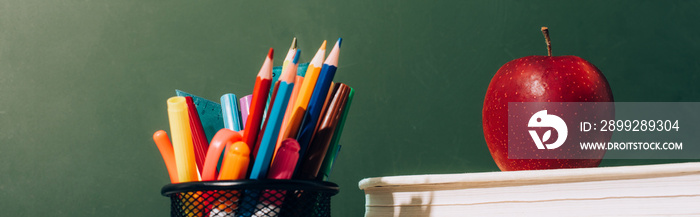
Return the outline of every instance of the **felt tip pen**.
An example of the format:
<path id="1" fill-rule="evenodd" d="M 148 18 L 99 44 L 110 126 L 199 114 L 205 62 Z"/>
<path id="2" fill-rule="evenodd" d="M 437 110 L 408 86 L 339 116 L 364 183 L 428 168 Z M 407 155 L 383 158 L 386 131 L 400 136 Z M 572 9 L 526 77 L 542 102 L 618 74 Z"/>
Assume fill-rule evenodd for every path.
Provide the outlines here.
<path id="1" fill-rule="evenodd" d="M 273 162 L 268 173 L 267 179 L 291 179 L 293 175 L 299 156 L 298 152 L 300 148 L 298 142 L 292 138 L 288 138 L 281 142 L 281 145 Z"/>
<path id="2" fill-rule="evenodd" d="M 329 54 L 324 63 L 321 70 L 309 102 L 308 109 L 304 117 L 298 134 L 296 138 L 300 145 L 300 156 L 304 156 L 307 148 L 311 142 L 318 121 L 320 117 L 322 108 L 330 87 L 332 81 L 335 75 L 337 68 L 338 60 L 342 39 L 338 39 L 338 40 Z"/>
<path id="3" fill-rule="evenodd" d="M 242 135 L 238 132 L 227 129 L 224 128 L 218 131 L 213 138 L 208 150 L 202 174 L 202 181 L 214 181 L 217 177 L 217 173 L 216 168 L 220 158 L 222 152 L 227 144 L 231 144 L 242 140 Z"/>
<path id="4" fill-rule="evenodd" d="M 188 109 L 189 120 L 191 133 L 194 147 L 195 159 L 196 164 L 200 171 L 201 172 L 205 160 L 206 152 L 207 151 L 209 142 L 207 141 L 207 137 L 203 128 L 198 112 L 191 96 L 187 96 L 185 97 Z"/>
<path id="5" fill-rule="evenodd" d="M 248 145 L 241 141 L 230 144 L 227 145 L 224 158 L 221 167 L 221 171 L 218 180 L 235 180 L 244 179 L 248 168 L 250 151 Z M 232 191 L 229 193 L 224 194 L 213 202 L 213 208 L 209 216 L 234 216 L 235 212 L 234 212 L 238 207 L 240 195 L 239 191 Z"/>
<path id="6" fill-rule="evenodd" d="M 155 143 L 161 154 L 166 166 L 172 184 L 173 183 L 178 183 L 177 169 L 172 146 L 167 134 L 164 130 L 157 130 L 153 135 L 153 139 Z"/>
<path id="7" fill-rule="evenodd" d="M 178 182 L 185 182 L 198 181 L 199 177 L 197 171 L 195 160 L 194 149 L 192 140 L 186 101 L 185 97 L 172 97 L 167 100 L 168 113 L 172 139 L 175 160 L 178 171 Z"/>
<path id="8" fill-rule="evenodd" d="M 248 117 L 250 113 L 250 106 L 252 98 L 252 94 L 248 95 L 247 95 L 239 99 L 240 103 L 240 109 L 242 124 L 243 128 L 242 128 L 244 131 L 247 121 Z"/>
<path id="9" fill-rule="evenodd" d="M 241 131 L 241 120 L 238 105 L 238 101 L 235 94 L 228 93 L 221 96 L 222 114 L 225 128 L 235 131 Z"/>
<path id="10" fill-rule="evenodd" d="M 250 150 L 248 146 L 243 141 L 239 141 L 232 144 L 227 145 L 226 151 L 221 167 L 221 169 L 218 180 L 233 180 L 244 179 L 246 175 L 248 167 L 249 161 Z"/>
<path id="11" fill-rule="evenodd" d="M 280 127 L 288 102 L 290 96 L 294 86 L 294 80 L 296 73 L 298 61 L 300 55 L 300 51 L 298 49 L 292 64 L 280 77 L 280 83 L 278 91 L 276 94 L 274 102 L 266 124 L 264 133 L 259 146 L 257 154 L 255 157 L 253 166 L 251 170 L 250 179 L 258 179 L 265 178 L 267 174 L 272 158 L 276 143 L 279 133 Z"/>

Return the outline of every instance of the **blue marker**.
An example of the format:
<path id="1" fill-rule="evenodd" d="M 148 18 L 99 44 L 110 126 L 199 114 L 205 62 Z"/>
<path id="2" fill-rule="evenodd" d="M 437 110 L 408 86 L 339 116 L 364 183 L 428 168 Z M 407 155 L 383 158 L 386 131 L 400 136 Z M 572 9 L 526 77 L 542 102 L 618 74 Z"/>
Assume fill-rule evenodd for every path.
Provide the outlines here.
<path id="1" fill-rule="evenodd" d="M 242 131 L 242 121 L 240 115 L 237 97 L 233 94 L 230 93 L 222 95 L 221 100 L 222 113 L 223 117 L 224 127 L 231 130 L 236 131 Z"/>

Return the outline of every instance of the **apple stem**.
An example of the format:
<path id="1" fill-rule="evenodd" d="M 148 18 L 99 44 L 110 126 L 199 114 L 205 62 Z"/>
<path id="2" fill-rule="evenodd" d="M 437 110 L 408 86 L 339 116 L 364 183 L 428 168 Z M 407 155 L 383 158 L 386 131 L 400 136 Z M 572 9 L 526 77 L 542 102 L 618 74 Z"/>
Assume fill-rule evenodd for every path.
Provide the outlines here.
<path id="1" fill-rule="evenodd" d="M 549 34 L 548 27 L 541 27 L 541 30 L 545 38 L 546 44 L 547 44 L 548 56 L 552 56 L 551 42 Z"/>

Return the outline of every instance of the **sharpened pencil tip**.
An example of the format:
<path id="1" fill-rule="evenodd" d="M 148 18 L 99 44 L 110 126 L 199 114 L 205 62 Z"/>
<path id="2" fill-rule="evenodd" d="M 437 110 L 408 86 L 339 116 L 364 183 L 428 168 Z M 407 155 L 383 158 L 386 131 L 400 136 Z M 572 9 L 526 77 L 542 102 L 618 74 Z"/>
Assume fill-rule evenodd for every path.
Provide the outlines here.
<path id="1" fill-rule="evenodd" d="M 273 58 L 274 52 L 273 48 L 270 48 L 268 53 L 267 57 L 271 59 Z"/>
<path id="2" fill-rule="evenodd" d="M 339 38 L 337 42 L 338 46 L 339 47 L 340 47 L 342 42 L 342 38 Z"/>
<path id="3" fill-rule="evenodd" d="M 297 38 L 295 37 L 294 36 L 292 44 L 290 48 L 291 49 L 297 49 Z"/>
<path id="4" fill-rule="evenodd" d="M 324 40 L 321 46 L 321 49 L 325 50 L 327 46 L 327 42 L 328 41 Z"/>

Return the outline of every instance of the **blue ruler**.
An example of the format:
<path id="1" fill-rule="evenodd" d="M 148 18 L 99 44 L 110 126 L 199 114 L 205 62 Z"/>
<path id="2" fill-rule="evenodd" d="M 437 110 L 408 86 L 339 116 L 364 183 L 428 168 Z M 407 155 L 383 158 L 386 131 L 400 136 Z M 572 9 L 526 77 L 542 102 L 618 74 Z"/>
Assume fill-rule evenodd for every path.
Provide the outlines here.
<path id="1" fill-rule="evenodd" d="M 220 104 L 206 99 L 201 97 L 190 94 L 180 90 L 176 90 L 176 94 L 183 97 L 188 96 L 192 97 L 194 103 L 197 109 L 204 130 L 208 141 L 211 141 L 213 137 L 220 129 L 224 128 L 224 125 L 222 115 L 222 109 Z"/>

